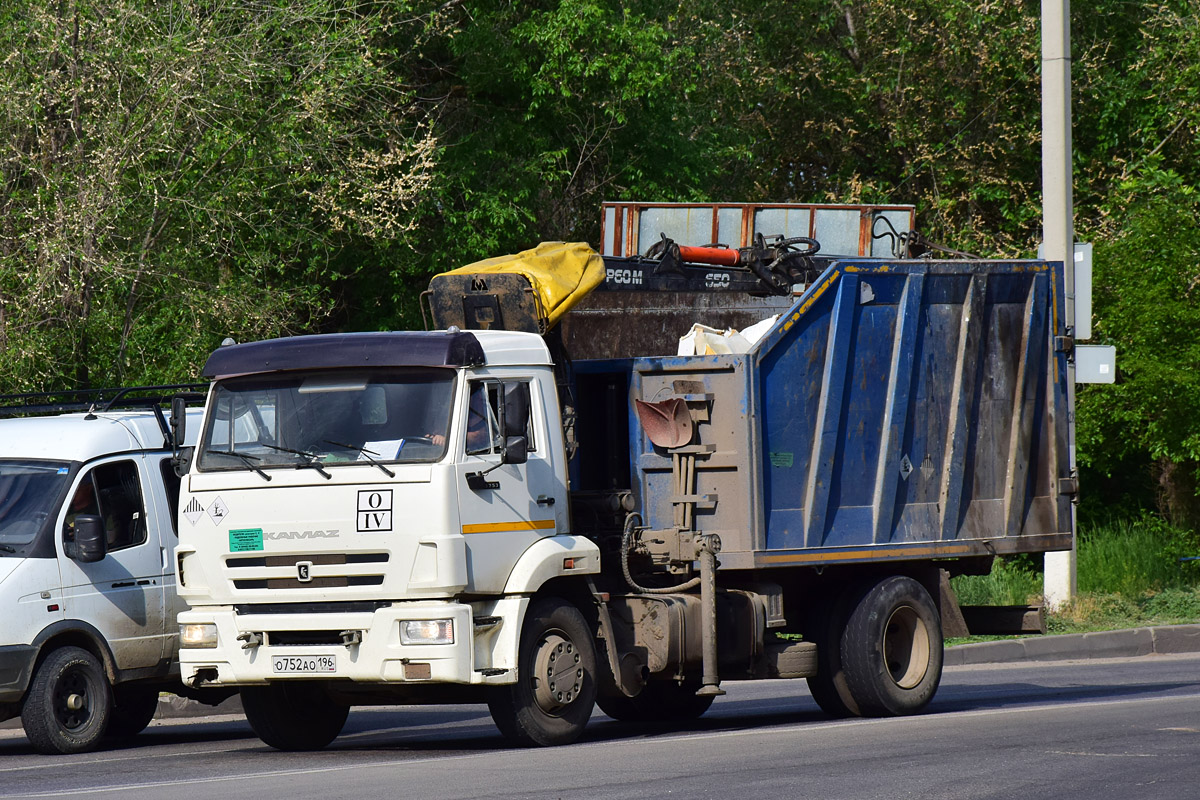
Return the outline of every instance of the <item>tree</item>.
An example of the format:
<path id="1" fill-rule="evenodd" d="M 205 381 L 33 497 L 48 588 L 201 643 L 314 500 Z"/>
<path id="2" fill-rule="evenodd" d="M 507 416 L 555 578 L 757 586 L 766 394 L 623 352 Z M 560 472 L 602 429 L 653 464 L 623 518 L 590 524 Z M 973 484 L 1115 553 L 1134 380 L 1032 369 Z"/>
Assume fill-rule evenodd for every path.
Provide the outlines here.
<path id="1" fill-rule="evenodd" d="M 429 182 L 436 144 L 421 107 L 390 64 L 397 54 L 379 45 L 403 28 L 414 42 L 438 32 L 436 17 L 404 8 L 324 0 L 286 0 L 274 4 L 131 0 L 31 2 L 5 10 L 0 26 L 0 130 L 3 212 L 0 216 L 0 374 L 7 389 L 59 388 L 65 379 L 75 385 L 194 377 L 205 354 L 224 336 L 261 337 L 311 329 L 328 318 L 336 298 L 333 285 L 348 273 L 347 253 L 368 251 L 373 237 L 401 237 L 413 229 L 415 198 Z"/>

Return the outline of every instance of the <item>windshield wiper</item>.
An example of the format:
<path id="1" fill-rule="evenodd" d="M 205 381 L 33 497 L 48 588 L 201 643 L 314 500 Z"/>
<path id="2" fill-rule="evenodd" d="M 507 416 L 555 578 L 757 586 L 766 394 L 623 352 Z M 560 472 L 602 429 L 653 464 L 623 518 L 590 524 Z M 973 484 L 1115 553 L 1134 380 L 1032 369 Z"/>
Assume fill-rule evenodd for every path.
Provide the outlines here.
<path id="1" fill-rule="evenodd" d="M 206 453 L 215 455 L 232 456 L 240 459 L 250 468 L 267 481 L 271 481 L 272 477 L 253 462 L 260 460 L 258 457 L 247 454 L 234 451 L 216 450 L 207 450 Z"/>
<path id="2" fill-rule="evenodd" d="M 372 464 L 380 469 L 389 477 L 395 477 L 395 473 L 389 469 L 384 465 L 372 457 L 372 453 L 379 456 L 379 454 L 362 447 L 330 440 L 324 440 L 324 443 L 356 452 L 362 456 Z"/>
<path id="3" fill-rule="evenodd" d="M 306 459 L 307 461 L 293 465 L 295 469 L 310 468 L 315 469 L 324 477 L 328 480 L 333 476 L 325 470 L 320 463 L 318 455 L 314 453 L 260 442 L 261 446 L 274 450 L 298 455 Z"/>
<path id="4" fill-rule="evenodd" d="M 10 553 L 16 553 L 17 551 L 16 549 L 8 545 L 0 544 L 0 551 Z"/>

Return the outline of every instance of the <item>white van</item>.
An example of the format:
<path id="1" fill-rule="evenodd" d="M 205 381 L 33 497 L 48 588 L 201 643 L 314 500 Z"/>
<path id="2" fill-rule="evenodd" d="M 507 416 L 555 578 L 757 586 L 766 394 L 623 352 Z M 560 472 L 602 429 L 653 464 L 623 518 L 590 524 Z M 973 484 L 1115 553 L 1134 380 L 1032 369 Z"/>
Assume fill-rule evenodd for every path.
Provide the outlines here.
<path id="1" fill-rule="evenodd" d="M 175 523 L 180 484 L 172 463 L 171 433 L 159 404 L 184 387 L 149 387 L 160 394 L 139 390 L 139 398 L 120 401 L 124 409 L 0 419 L 0 609 L 0 721 L 20 715 L 29 740 L 40 753 L 75 753 L 95 748 L 104 736 L 123 737 L 139 733 L 153 717 L 161 691 L 183 692 L 177 659 L 179 601 L 176 594 L 173 551 L 177 541 Z M 29 405 L 3 412 L 28 413 Z M 199 422 L 200 408 L 186 412 Z"/>

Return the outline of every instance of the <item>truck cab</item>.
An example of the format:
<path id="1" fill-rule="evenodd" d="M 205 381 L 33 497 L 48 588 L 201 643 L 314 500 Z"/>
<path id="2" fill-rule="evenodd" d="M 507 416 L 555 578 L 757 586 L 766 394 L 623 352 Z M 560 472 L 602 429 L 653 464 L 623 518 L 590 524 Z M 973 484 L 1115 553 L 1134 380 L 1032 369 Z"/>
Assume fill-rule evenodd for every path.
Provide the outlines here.
<path id="1" fill-rule="evenodd" d="M 182 604 L 176 594 L 172 552 L 177 542 L 175 523 L 179 484 L 162 414 L 145 408 L 0 419 L 0 604 L 6 611 L 0 654 L 0 720 L 20 715 L 30 741 L 38 751 L 53 753 L 79 752 L 95 747 L 103 737 L 132 736 L 147 725 L 156 709 L 160 691 L 183 687 L 178 682 L 176 615 Z M 189 412 L 199 421 L 199 408 Z"/>
<path id="2" fill-rule="evenodd" d="M 349 705 L 384 696 L 394 702 L 416 702 L 431 686 L 450 687 L 463 699 L 485 699 L 481 689 L 515 681 L 522 619 L 532 596 L 557 578 L 598 572 L 599 550 L 589 539 L 572 536 L 567 512 L 566 460 L 551 359 L 542 337 L 524 332 L 454 331 L 307 336 L 222 347 L 211 356 L 204 373 L 213 379 L 208 412 L 181 496 L 180 593 L 193 607 L 178 618 L 183 632 L 182 673 L 193 686 L 240 685 L 248 717 L 258 732 L 290 749 L 313 745 L 286 737 L 302 727 L 318 739 L 324 735 L 309 715 L 300 726 L 279 716 L 289 704 L 324 710 L 334 737 Z"/>

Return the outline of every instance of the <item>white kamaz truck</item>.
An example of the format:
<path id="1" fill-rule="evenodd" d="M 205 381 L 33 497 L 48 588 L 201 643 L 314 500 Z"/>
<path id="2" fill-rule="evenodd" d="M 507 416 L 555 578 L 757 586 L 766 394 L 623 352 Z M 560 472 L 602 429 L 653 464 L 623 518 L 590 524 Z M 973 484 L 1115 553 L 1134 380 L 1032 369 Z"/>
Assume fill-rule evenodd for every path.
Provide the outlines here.
<path id="1" fill-rule="evenodd" d="M 1061 263 L 818 258 L 813 242 L 762 242 L 744 252 L 663 245 L 656 258 L 602 259 L 582 245 L 552 244 L 438 277 L 430 288 L 436 331 L 315 335 L 222 346 L 203 370 L 212 381 L 205 417 L 180 495 L 179 592 L 192 608 L 180 615 L 182 676 L 192 687 L 240 687 L 247 719 L 264 742 L 282 749 L 319 749 L 338 736 L 351 705 L 486 702 L 500 731 L 524 744 L 561 745 L 579 737 L 596 704 L 609 716 L 629 720 L 689 719 L 705 713 L 726 680 L 807 677 L 814 697 L 829 714 L 904 715 L 927 707 L 940 681 L 944 630 L 1017 631 L 1040 628 L 1036 609 L 959 610 L 946 576 L 987 570 L 994 555 L 1070 548 L 1074 481 L 1068 462 L 1066 368 L 1072 343 L 1063 328 Z M 785 310 L 747 351 L 675 357 L 646 335 L 642 357 L 569 361 L 554 338 L 561 301 L 605 286 L 606 269 L 623 279 L 609 289 L 704 286 L 783 294 Z M 629 312 L 622 324 L 636 341 L 643 317 Z"/>

